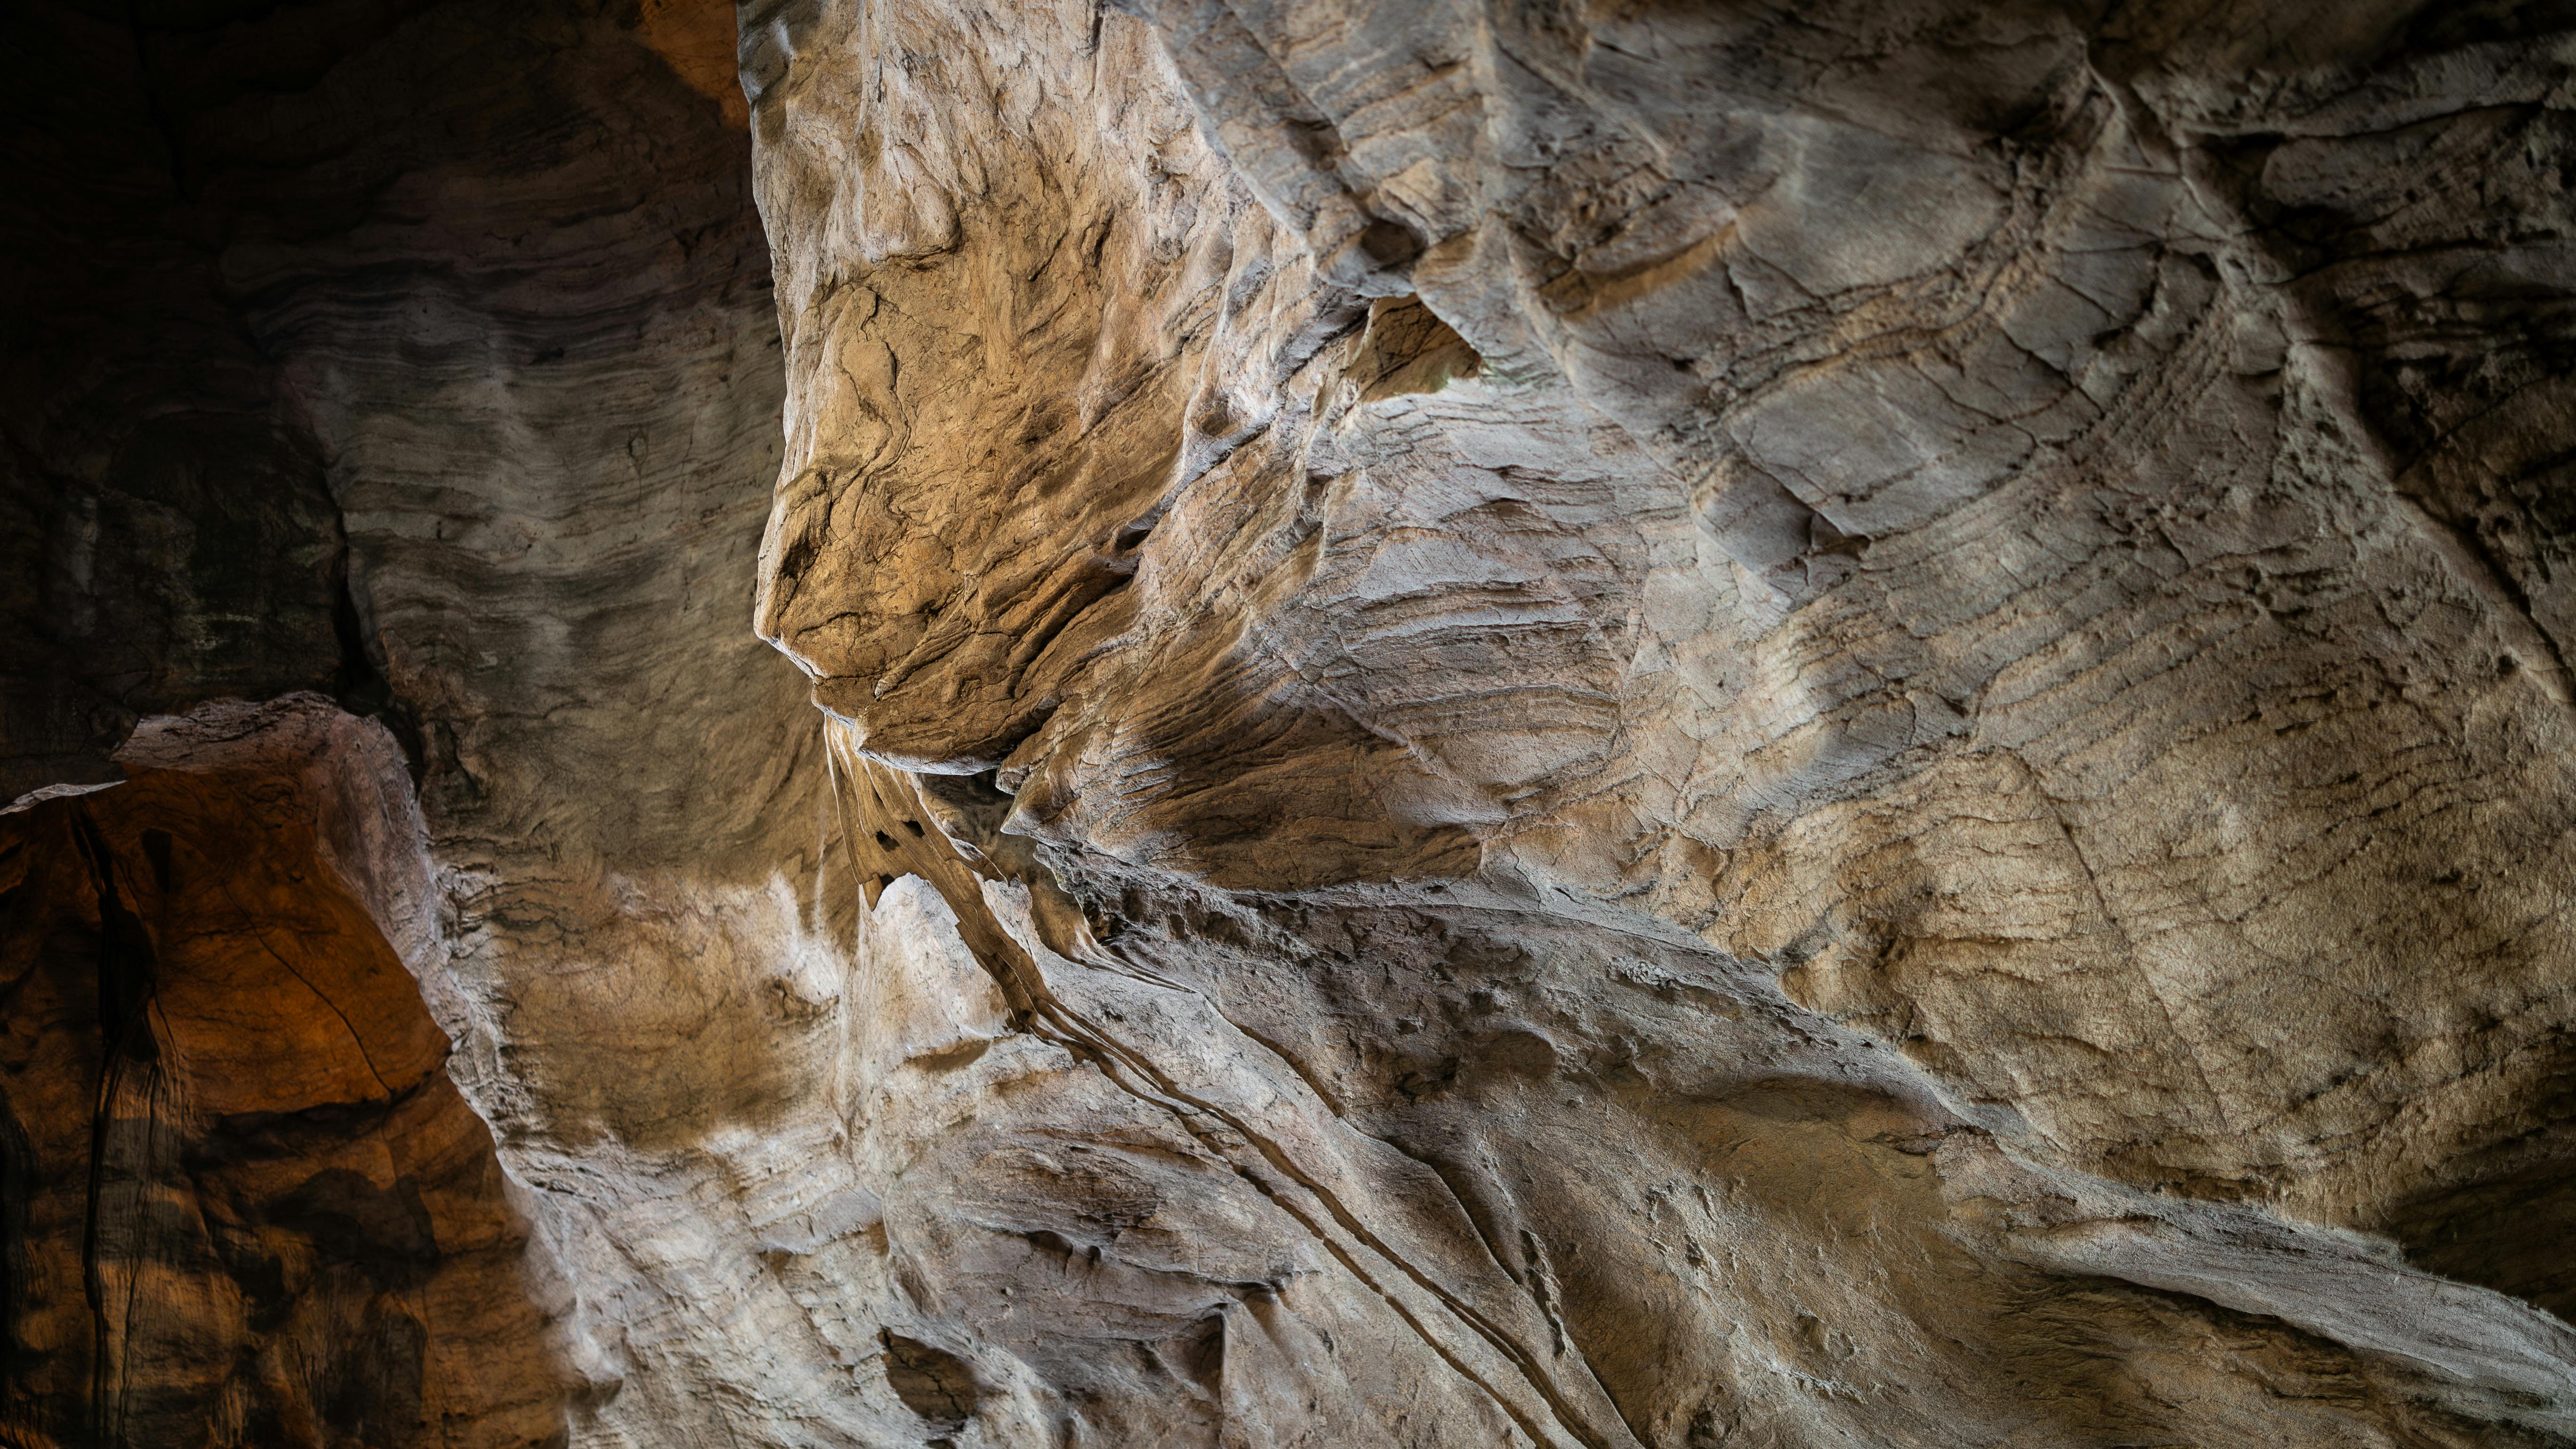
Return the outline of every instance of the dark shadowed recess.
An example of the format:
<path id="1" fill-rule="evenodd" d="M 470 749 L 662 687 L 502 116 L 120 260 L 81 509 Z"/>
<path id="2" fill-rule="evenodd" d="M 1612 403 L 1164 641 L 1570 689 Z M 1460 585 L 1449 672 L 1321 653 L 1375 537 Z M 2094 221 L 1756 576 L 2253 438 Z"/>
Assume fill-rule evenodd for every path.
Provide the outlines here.
<path id="1" fill-rule="evenodd" d="M 2405 1246 L 2410 1261 L 2430 1271 L 2511 1294 L 2576 1323 L 2576 1173 L 2569 1164 L 2576 1161 L 2576 1043 L 2560 1040 L 2554 1088 L 2521 1104 L 2528 1130 L 2455 1168 L 2456 1184 L 2422 1194 L 2395 1210 L 2384 1228 Z"/>
<path id="2" fill-rule="evenodd" d="M 0 1445 L 545 1444 L 563 1440 L 565 1377 L 490 1137 L 442 1069 L 449 1047 L 384 933 L 315 842 L 311 785 L 294 766 L 184 774 L 116 762 L 137 721 L 224 700 L 315 694 L 392 732 L 416 782 L 434 772 L 413 705 L 396 694 L 335 484 L 336 460 L 287 377 L 299 301 L 313 290 L 397 296 L 442 259 L 368 247 L 403 179 L 429 172 L 487 178 L 537 225 L 553 220 L 542 179 L 589 153 L 636 96 L 665 131 L 730 132 L 730 6 L 576 0 L 53 0 L 11 8 L 0 66 L 0 829 Z M 744 146 L 698 145 L 734 170 L 693 180 L 749 202 Z M 390 314 L 369 342 L 396 357 L 419 342 Z M 458 236 L 458 266 L 508 248 L 507 236 Z M 536 340 L 559 356 L 589 334 Z"/>
<path id="3" fill-rule="evenodd" d="M 282 373 L 301 344 L 293 320 L 306 294 L 399 296 L 424 268 L 421 257 L 371 247 L 368 229 L 423 222 L 386 211 L 404 178 L 440 171 L 478 176 L 541 224 L 574 219 L 549 215 L 543 189 L 646 115 L 663 149 L 720 174 L 634 178 L 636 189 L 721 192 L 749 216 L 747 143 L 691 144 L 691 136 L 739 136 L 730 54 L 732 8 L 721 0 L 55 0 L 10 8 L 10 44 L 0 56 L 0 410 L 0 802 L 118 778 L 109 756 L 137 719 L 207 699 L 316 691 L 386 723 L 419 761 L 416 712 L 395 694 L 315 425 Z M 485 283 L 523 236 L 458 235 L 454 264 Z M 536 338 L 538 358 L 596 338 Z M 435 345 L 386 327 L 386 348 Z M 639 203 L 633 225 L 672 223 Z M 546 319 L 511 318 L 519 342 Z"/>
<path id="4" fill-rule="evenodd" d="M 385 33 L 424 5 L 89 4 L 16 7 L 6 61 L 5 194 L 0 194 L 7 351 L 0 359 L 0 611 L 0 804 L 46 787 L 117 779 L 108 755 L 142 715 L 178 710 L 197 699 L 327 690 L 367 713 L 393 709 L 349 587 L 346 543 L 319 447 L 280 389 L 223 277 L 225 252 L 258 230 L 350 226 L 368 204 L 362 188 L 292 210 L 279 206 L 278 182 L 333 148 L 327 137 L 271 138 L 280 155 L 247 157 L 225 142 L 224 110 L 265 91 L 312 85 L 339 52 Z M 205 51 L 245 25 L 263 23 L 279 37 L 256 66 L 208 65 Z"/>

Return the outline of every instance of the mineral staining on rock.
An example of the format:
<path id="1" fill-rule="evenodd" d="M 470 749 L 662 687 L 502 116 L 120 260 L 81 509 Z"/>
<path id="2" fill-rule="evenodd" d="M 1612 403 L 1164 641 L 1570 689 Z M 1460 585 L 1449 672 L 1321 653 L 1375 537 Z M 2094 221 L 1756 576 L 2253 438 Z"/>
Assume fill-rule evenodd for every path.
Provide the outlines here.
<path id="1" fill-rule="evenodd" d="M 0 819 L 28 851 L 0 868 L 37 884 L 0 902 L 6 944 L 74 975 L 51 1003 L 36 977 L 0 976 L 0 1022 L 27 1050 L 0 1067 L 0 1093 L 29 1135 L 0 1145 L 0 1440 L 33 1444 L 474 1446 L 616 1441 L 600 1415 L 631 1416 L 655 1442 L 724 1442 L 721 1424 L 657 1413 L 654 1395 L 713 1405 L 726 1379 L 671 1345 L 735 1341 L 742 1304 L 669 1211 L 700 1135 L 766 1125 L 806 1084 L 793 1067 L 813 1010 L 773 985 L 849 953 L 851 905 L 822 920 L 812 862 L 828 822 L 822 752 L 793 670 L 748 632 L 753 559 L 776 461 L 777 334 L 743 134 L 681 68 L 729 18 L 571 5 L 393 0 L 338 6 L 46 7 L 8 63 L 12 100 L 45 122 L 12 135 L 8 230 L 12 346 L 0 496 L 10 515 L 0 748 L 13 801 L 29 779 L 112 788 Z M 230 1009 L 200 1011 L 154 1081 L 253 1087 L 277 1070 L 271 1121 L 246 1126 L 209 1091 L 97 1097 L 107 1047 L 89 1030 L 96 865 L 65 818 L 95 815 L 127 904 L 173 981 L 186 944 L 247 914 L 376 1049 L 380 1033 L 431 1053 L 382 1059 L 391 1105 L 312 996 L 254 949 Z M 344 793 L 220 780 L 277 806 L 266 814 L 166 799 L 163 775 L 216 767 L 227 698 L 323 692 L 344 717 L 287 752 L 288 776 L 362 732 L 414 827 L 224 906 L 210 885 L 270 835 L 308 833 Z M 735 1215 L 694 1231 L 755 1274 L 760 1250 Z M 97 1164 L 121 1173 L 148 1140 L 152 1174 L 89 1205 Z M 392 915 L 360 882 L 410 870 L 422 896 Z M 160 915 L 151 830 L 169 836 L 180 896 Z M 170 746 L 145 765 L 120 748 L 139 717 Z M 744 1338 L 734 1363 L 785 1361 L 790 1350 Z M 351 950 L 370 967 L 363 991 L 330 974 Z M 342 926 L 333 944 L 304 939 L 316 912 Z"/>
<path id="2" fill-rule="evenodd" d="M 9 911 L 0 1064 L 6 1086 L 11 1404 L 0 1424 L 29 1444 L 416 1443 L 421 1423 L 444 1424 L 452 1442 L 535 1443 L 559 1431 L 567 1384 L 546 1344 L 553 1273 L 529 1239 L 483 1124 L 440 1068 L 449 1047 L 386 928 L 417 938 L 433 905 L 412 789 L 394 739 L 311 696 L 148 725 L 119 752 L 130 778 L 114 789 L 0 818 L 0 896 Z"/>

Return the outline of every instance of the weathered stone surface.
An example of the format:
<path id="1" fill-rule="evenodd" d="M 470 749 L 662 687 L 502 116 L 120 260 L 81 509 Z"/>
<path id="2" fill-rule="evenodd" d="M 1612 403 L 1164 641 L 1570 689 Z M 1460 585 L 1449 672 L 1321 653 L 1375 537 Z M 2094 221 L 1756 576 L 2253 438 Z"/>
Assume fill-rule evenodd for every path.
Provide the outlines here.
<path id="1" fill-rule="evenodd" d="M 398 746 L 384 731 L 304 695 L 263 711 L 237 706 L 148 725 L 119 752 L 128 780 L 90 798 L 53 801 L 0 821 L 0 902 L 5 902 L 6 1010 L 0 1017 L 0 1169 L 6 1176 L 10 1393 L 0 1430 L 24 1444 L 541 1443 L 559 1437 L 569 1377 L 545 1339 L 558 1284 L 543 1259 L 530 1260 L 525 1220 L 481 1122 L 440 1068 L 448 1046 L 382 924 L 417 932 L 433 906 L 419 818 Z"/>
<path id="2" fill-rule="evenodd" d="M 731 17 L 720 7 L 390 3 L 60 8 L 12 65 L 11 103 L 48 112 L 9 141 L 30 176 L 9 188 L 12 305 L 48 324 L 11 356 L 9 485 L 12 631 L 10 704 L 104 697 L 79 731 L 6 735 L 32 790 L 134 774 L 115 752 L 139 715 L 159 735 L 225 698 L 315 688 L 401 727 L 400 803 L 418 779 L 417 910 L 372 921 L 414 979 L 410 1020 L 447 1033 L 391 1126 L 336 1125 L 271 1139 L 239 1215 L 261 1233 L 306 1223 L 269 1200 L 399 1128 L 414 1156 L 541 1185 L 488 1203 L 495 1234 L 534 1235 L 529 1254 L 451 1251 L 434 1281 L 523 1313 L 520 1328 L 432 1311 L 410 1258 L 384 1293 L 427 1332 L 426 1358 L 294 1357 L 372 1313 L 375 1289 L 348 1275 L 253 1285 L 267 1306 L 243 1320 L 213 1269 L 149 1261 L 193 1239 L 149 1234 L 128 1255 L 183 1284 L 93 1328 L 78 1266 L 96 1257 L 77 1151 L 97 1119 L 71 1072 L 99 1072 L 99 1041 L 21 995 L 0 1011 L 44 1049 L 1 1089 L 46 1147 L 29 1167 L 59 1214 L 9 1227 L 7 1252 L 47 1264 L 45 1312 L 7 1313 L 3 1431 L 42 1444 L 496 1444 L 597 1437 L 600 1404 L 651 1422 L 653 1394 L 702 1403 L 720 1379 L 656 1343 L 720 1337 L 740 1304 L 643 1267 L 649 1217 L 681 1189 L 664 1171 L 706 1131 L 760 1124 L 806 1084 L 779 1061 L 797 1010 L 770 989 L 807 935 L 848 945 L 852 906 L 819 923 L 812 860 L 829 820 L 818 731 L 792 669 L 748 632 L 753 558 L 776 462 L 777 335 L 731 64 Z M 168 445 L 169 510 L 100 469 L 113 441 L 216 406 L 250 415 L 301 471 L 265 466 L 255 449 Z M 59 823 L 30 847 L 46 880 L 90 878 Z M 463 1192 L 432 1169 L 361 1164 L 377 1189 Z M 76 551 L 85 498 L 106 538 L 143 537 L 160 551 Z M 113 1373 L 151 1389 L 127 1418 L 92 1418 Z M 286 1048 L 245 1005 L 239 1050 Z M 351 656 L 379 679 L 377 696 L 338 683 Z M 188 582 L 209 570 L 245 581 L 222 600 Z M 260 1007 L 287 987 L 242 977 L 233 988 Z M 673 1252 L 686 1272 L 725 1217 Z M 417 1099 L 479 1113 L 414 1122 Z M 150 688 L 100 677 L 132 656 Z M 324 550 L 262 520 L 311 522 Z M 101 1349 L 116 1334 L 187 1351 Z M 252 1371 L 282 1355 L 295 1369 L 275 1385 Z M 297 934 L 283 902 L 267 928 L 283 943 Z M 183 911 L 168 930 L 214 928 Z"/>
<path id="3" fill-rule="evenodd" d="M 944 893 L 1031 1033 L 1070 1054 L 1058 1081 L 981 1115 L 989 1156 L 885 1199 L 889 1239 L 964 1354 L 1005 1347 L 1097 1433 L 1144 1442 L 2011 1443 L 2482 1441 L 2576 1433 L 2564 1296 L 2568 1105 L 2570 724 L 2556 506 L 2565 36 L 2543 12 L 1940 6 L 1529 7 L 1143 2 L 1132 6 L 755 6 L 746 69 L 788 353 L 788 455 L 764 560 L 762 619 L 874 773 L 863 819 Z M 1096 1078 L 1188 1144 L 1122 1150 L 1121 1175 L 1000 1165 L 1098 1114 Z M 1077 1245 L 1089 1288 L 1036 1294 L 995 1255 L 1010 1236 Z M 1270 1252 L 1276 1273 L 1171 1256 L 1164 1236 Z"/>
<path id="4" fill-rule="evenodd" d="M 16 251 L 61 260 L 0 414 L 10 442 L 9 796 L 126 781 L 11 815 L 6 1077 L 9 1433 L 34 1443 L 1129 1446 L 2537 1445 L 2576 1442 L 2569 650 L 2565 17 L 2546 6 L 1629 5 L 763 0 L 741 6 L 738 92 L 722 5 L 387 3 L 70 14 L 13 102 L 50 121 L 11 144 L 66 201 L 11 190 Z M 155 964 L 151 1051 L 99 1035 L 119 1001 L 139 939 Z M 127 77 L 132 103 L 83 133 L 81 76 Z M 88 1170 L 163 1213 L 92 1205 Z"/>

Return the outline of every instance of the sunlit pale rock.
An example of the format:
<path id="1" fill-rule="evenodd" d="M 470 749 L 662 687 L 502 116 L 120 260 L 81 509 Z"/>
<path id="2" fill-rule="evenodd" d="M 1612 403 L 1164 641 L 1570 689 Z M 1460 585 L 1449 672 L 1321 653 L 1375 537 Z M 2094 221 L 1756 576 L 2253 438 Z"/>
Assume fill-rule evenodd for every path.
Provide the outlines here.
<path id="1" fill-rule="evenodd" d="M 627 6 L 382 3 L 51 19 L 18 93 L 67 143 L 20 147 L 10 255 L 27 259 L 0 490 L 25 566 L 0 594 L 6 939 L 0 1439 L 39 1444 L 1731 1449 L 2576 1444 L 2576 951 L 2568 165 L 2576 39 L 2545 6 L 1382 3 L 1359 0 L 746 0 Z"/>
<path id="2" fill-rule="evenodd" d="M 868 767 L 854 777 L 889 873 L 928 872 L 1032 1034 L 1086 1067 L 988 1107 L 989 1154 L 885 1200 L 889 1247 L 961 1359 L 1003 1350 L 1106 1442 L 1832 1444 L 2488 1442 L 2575 1432 L 2566 1292 L 2571 744 L 2558 466 L 2564 43 L 2533 15 L 1959 6 L 1538 7 L 1146 2 L 1128 6 L 750 6 L 745 70 L 788 354 L 788 451 L 763 560 L 761 619 Z M 1038 1291 L 991 1259 L 1008 1235 L 1074 1247 L 1084 1289 Z M 1057 1144 L 1116 1153 L 1104 1178 Z"/>

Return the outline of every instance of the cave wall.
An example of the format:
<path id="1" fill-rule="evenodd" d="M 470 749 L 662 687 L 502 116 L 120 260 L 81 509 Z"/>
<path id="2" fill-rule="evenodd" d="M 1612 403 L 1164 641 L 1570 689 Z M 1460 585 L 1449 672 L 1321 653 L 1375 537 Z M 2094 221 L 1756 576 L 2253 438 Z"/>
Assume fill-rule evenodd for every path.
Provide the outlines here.
<path id="1" fill-rule="evenodd" d="M 0 1054 L 0 1174 L 5 1174 L 7 1404 L 0 1430 L 20 1444 L 559 1443 L 568 1378 L 545 1336 L 562 1286 L 529 1252 L 525 1217 L 492 1152 L 490 1133 L 440 1068 L 449 1048 L 385 927 L 431 909 L 419 820 L 398 746 L 388 733 L 305 694 L 264 709 L 232 705 L 194 723 L 150 723 L 123 752 L 124 784 L 0 818 L 0 911 L 5 911 L 6 1047 Z"/>
<path id="2" fill-rule="evenodd" d="M 170 68 L 169 47 L 193 37 L 128 23 L 123 6 L 25 6 L 9 63 L 6 212 L 8 332 L 0 506 L 6 509 L 6 637 L 0 637 L 0 804 L 119 779 L 110 756 L 141 716 L 178 711 L 209 697 L 261 698 L 300 689 L 362 697 L 372 666 L 348 606 L 345 544 L 316 441 L 281 405 L 270 369 L 217 273 L 236 206 L 224 194 L 239 177 L 202 143 L 192 104 L 291 80 L 313 43 L 266 57 L 253 75 L 210 75 L 177 87 L 150 71 Z"/>
<path id="3" fill-rule="evenodd" d="M 2571 1145 L 2564 193 L 2570 18 L 2541 5 L 1649 5 L 716 0 L 51 6 L 11 64 L 6 515 L 0 867 L 6 1438 L 30 1444 L 1586 1446 L 2540 1445 L 2576 1442 Z"/>
<path id="4" fill-rule="evenodd" d="M 788 354 L 787 455 L 764 556 L 760 629 L 798 660 L 850 755 L 887 875 L 933 879 L 1047 1063 L 976 1118 L 973 1146 L 889 1168 L 885 1233 L 951 1351 L 1114 1441 L 1598 1444 L 2555 1442 L 2570 1432 L 2567 1308 L 2569 711 L 2561 524 L 2565 17 L 2550 7 L 1135 4 L 745 7 L 745 75 Z"/>
<path id="5" fill-rule="evenodd" d="M 47 955 L 71 1006 L 20 991 L 1 1011 L 26 1046 L 4 1091 L 44 1151 L 13 1159 L 11 1251 L 43 1266 L 44 1302 L 9 1318 L 5 1426 L 30 1444 L 559 1443 L 656 1355 L 645 1320 L 699 1313 L 698 1295 L 632 1266 L 644 1227 L 603 1238 L 592 1220 L 668 1198 L 649 1164 L 589 1173 L 581 1156 L 761 1119 L 798 1086 L 758 1067 L 796 1011 L 768 986 L 850 932 L 850 905 L 824 930 L 813 861 L 826 820 L 821 747 L 793 671 L 748 632 L 753 557 L 775 465 L 778 347 L 724 6 L 354 3 L 44 6 L 10 64 L 9 315 L 8 462 L 7 785 L 31 880 L 13 934 L 76 918 L 98 869 L 75 822 L 149 794 L 165 813 L 122 828 L 232 841 L 317 828 L 338 795 L 305 790 L 259 815 L 161 801 L 165 775 L 212 764 L 247 701 L 290 700 L 335 722 L 295 736 L 318 756 L 363 736 L 416 836 L 334 857 L 334 872 L 414 871 L 399 908 L 351 886 L 411 992 L 405 1031 L 436 1022 L 394 1103 L 318 1086 L 256 1140 L 200 1152 L 258 1156 L 265 1178 L 223 1190 L 251 1258 L 212 1263 L 177 1229 L 105 1247 L 86 1182 L 93 1122 L 154 1123 L 164 1172 L 241 1115 L 164 1102 L 160 1118 L 83 1097 L 118 1048 L 79 1024 L 85 945 Z M 197 984 L 242 996 L 236 1052 L 292 1045 L 276 1022 L 313 1007 L 271 974 Z M 347 904 L 325 884 L 247 898 L 282 947 Z M 162 1285 L 104 1319 L 84 1308 L 83 1268 L 113 1247 L 111 1271 Z M 286 1201 L 305 1177 L 348 1168 L 366 1177 L 374 1215 Z M 335 1343 L 425 1324 L 409 1359 Z M 193 896 L 153 931 L 207 932 Z"/>

